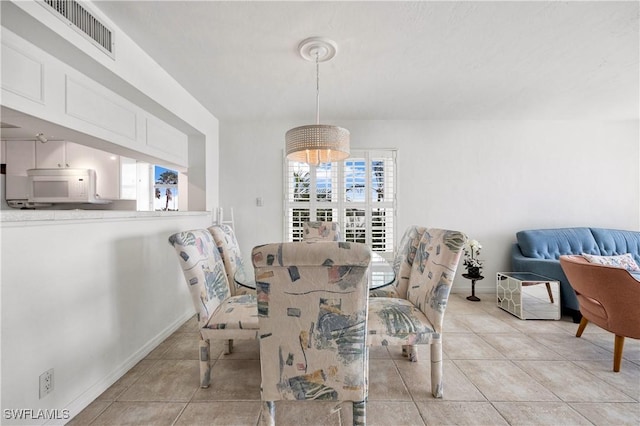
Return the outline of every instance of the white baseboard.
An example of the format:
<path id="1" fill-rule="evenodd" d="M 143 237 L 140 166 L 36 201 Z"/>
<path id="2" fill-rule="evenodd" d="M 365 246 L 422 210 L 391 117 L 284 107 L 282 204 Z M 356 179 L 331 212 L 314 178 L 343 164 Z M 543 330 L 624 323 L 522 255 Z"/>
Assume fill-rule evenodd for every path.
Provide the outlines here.
<path id="1" fill-rule="evenodd" d="M 113 371 L 88 389 L 66 407 L 70 415 L 70 419 L 60 420 L 52 420 L 46 423 L 46 425 L 63 425 L 77 415 L 94 401 L 98 397 L 145 357 L 163 341 L 177 330 L 188 320 L 194 315 L 194 311 L 188 311 L 176 320 L 134 353 L 124 362 Z"/>

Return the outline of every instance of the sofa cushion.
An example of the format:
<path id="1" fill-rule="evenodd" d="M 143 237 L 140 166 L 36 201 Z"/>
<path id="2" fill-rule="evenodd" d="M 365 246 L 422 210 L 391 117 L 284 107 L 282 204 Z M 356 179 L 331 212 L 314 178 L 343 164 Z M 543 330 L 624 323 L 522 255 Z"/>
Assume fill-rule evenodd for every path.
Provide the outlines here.
<path id="1" fill-rule="evenodd" d="M 640 232 L 623 230 L 596 228 L 591 228 L 591 231 L 599 247 L 600 254 L 608 256 L 619 255 L 630 253 L 635 260 L 636 264 L 640 265 Z"/>
<path id="2" fill-rule="evenodd" d="M 586 254 L 581 255 L 591 263 L 603 265 L 616 267 L 636 272 L 640 271 L 640 268 L 629 253 L 621 255 L 609 256 L 598 256 Z"/>
<path id="3" fill-rule="evenodd" d="M 589 228 L 583 227 L 579 228 L 566 228 L 548 229 L 528 230 L 517 232 L 516 236 L 518 244 L 523 255 L 530 258 L 547 259 L 559 259 L 559 255 L 579 254 L 584 253 L 588 254 L 601 255 L 599 247 Z"/>

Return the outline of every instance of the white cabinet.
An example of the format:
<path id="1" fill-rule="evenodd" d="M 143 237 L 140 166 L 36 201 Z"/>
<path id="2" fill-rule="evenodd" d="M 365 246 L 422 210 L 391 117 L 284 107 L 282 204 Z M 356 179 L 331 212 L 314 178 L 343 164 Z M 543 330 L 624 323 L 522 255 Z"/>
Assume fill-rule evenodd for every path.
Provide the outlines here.
<path id="1" fill-rule="evenodd" d="M 119 158 L 115 155 L 76 143 L 65 141 L 49 141 L 45 143 L 36 142 L 36 168 L 72 168 L 95 169 L 97 178 L 96 191 L 100 198 L 105 199 L 114 200 L 120 198 L 120 181 L 119 177 L 120 173 Z"/>
<path id="2" fill-rule="evenodd" d="M 97 193 L 101 199 L 115 200 L 120 198 L 120 171 L 119 156 L 115 155 L 79 144 L 67 142 L 65 146 L 66 150 L 66 167 L 88 169 L 95 169 L 97 178 L 96 185 Z"/>
<path id="3" fill-rule="evenodd" d="M 35 143 L 32 141 L 17 141 L 5 141 L 6 165 L 6 173 L 12 175 L 27 176 L 26 170 L 35 167 Z"/>
<path id="4" fill-rule="evenodd" d="M 6 141 L 6 156 L 7 172 L 6 199 L 26 199 L 28 194 L 27 177 L 26 170 L 34 168 L 79 168 L 96 170 L 96 190 L 101 199 L 116 200 L 120 199 L 120 176 L 121 172 L 120 157 L 110 153 L 68 141 L 49 141 L 45 143 L 30 141 Z M 131 199 L 130 192 L 127 197 Z"/>
<path id="5" fill-rule="evenodd" d="M 70 167 L 66 162 L 66 157 L 65 153 L 66 143 L 65 141 L 50 141 L 43 143 L 39 142 L 35 142 L 36 148 L 36 168 L 57 168 Z"/>
<path id="6" fill-rule="evenodd" d="M 6 181 L 5 200 L 26 200 L 28 197 L 28 183 L 26 170 L 30 169 L 35 167 L 35 143 L 32 141 L 6 141 L 5 144 Z"/>

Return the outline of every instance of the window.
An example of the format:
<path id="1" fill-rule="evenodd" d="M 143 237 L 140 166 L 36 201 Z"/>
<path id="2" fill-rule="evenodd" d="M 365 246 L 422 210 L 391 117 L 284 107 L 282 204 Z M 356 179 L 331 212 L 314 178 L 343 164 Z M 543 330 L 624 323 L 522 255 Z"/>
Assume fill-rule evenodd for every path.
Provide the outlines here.
<path id="1" fill-rule="evenodd" d="M 374 251 L 392 253 L 394 248 L 396 202 L 396 182 L 395 178 L 396 158 L 396 150 L 368 150 L 366 151 L 352 151 L 350 157 L 342 162 L 326 163 L 315 167 L 302 163 L 285 160 L 285 239 L 289 241 L 302 241 L 302 223 L 311 220 L 338 222 L 345 241 L 364 243 L 370 246 Z"/>
<path id="2" fill-rule="evenodd" d="M 155 165 L 154 168 L 154 210 L 159 211 L 178 211 L 178 172 L 170 169 Z"/>

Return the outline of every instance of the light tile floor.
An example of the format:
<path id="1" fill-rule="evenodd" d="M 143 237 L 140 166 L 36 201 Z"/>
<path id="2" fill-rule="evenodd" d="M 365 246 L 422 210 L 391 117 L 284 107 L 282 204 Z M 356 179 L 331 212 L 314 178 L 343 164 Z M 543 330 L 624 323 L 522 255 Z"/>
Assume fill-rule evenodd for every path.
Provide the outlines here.
<path id="1" fill-rule="evenodd" d="M 400 356 L 400 348 L 373 347 L 370 353 L 370 382 L 367 423 L 373 425 L 640 425 L 640 341 L 626 338 L 621 373 L 612 373 L 613 335 L 590 323 L 581 339 L 574 336 L 577 326 L 567 318 L 557 321 L 523 321 L 495 307 L 495 295 L 480 295 L 482 302 L 470 302 L 461 294 L 451 294 L 445 317 L 443 338 L 444 358 L 444 399 L 436 400 L 430 394 L 428 347 L 420 347 L 420 363 L 411 363 Z M 208 389 L 199 389 L 196 320 L 192 318 L 71 421 L 68 425 L 258 425 L 260 406 L 260 373 L 258 342 L 236 342 L 234 354 L 224 356 L 220 344 L 212 347 L 212 386 Z M 334 403 L 281 403 L 277 404 L 277 420 L 280 425 L 333 425 L 350 424 L 350 406 L 337 410 Z"/>

